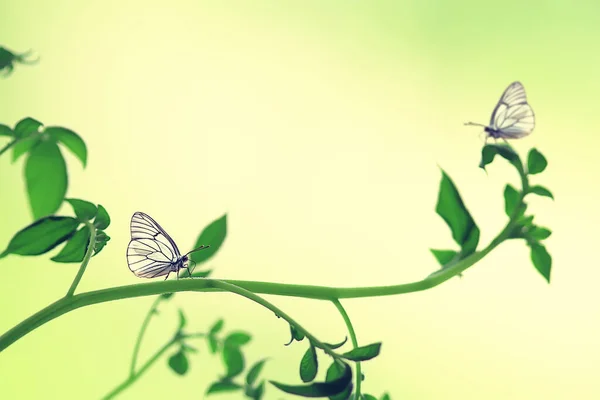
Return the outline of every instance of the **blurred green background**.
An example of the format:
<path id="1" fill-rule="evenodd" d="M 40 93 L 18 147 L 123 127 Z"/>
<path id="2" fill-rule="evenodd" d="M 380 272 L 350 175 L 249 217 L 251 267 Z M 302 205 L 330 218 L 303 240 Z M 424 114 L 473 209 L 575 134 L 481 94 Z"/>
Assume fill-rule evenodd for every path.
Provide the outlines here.
<path id="1" fill-rule="evenodd" d="M 538 122 L 532 136 L 512 143 L 523 154 L 535 145 L 549 160 L 548 170 L 532 180 L 554 191 L 556 202 L 537 197 L 529 202 L 538 222 L 555 231 L 546 244 L 555 261 L 550 286 L 533 268 L 524 242 L 507 242 L 464 275 L 429 291 L 401 296 L 344 301 L 362 344 L 383 340 L 382 355 L 364 364 L 364 390 L 377 396 L 387 390 L 394 399 L 600 399 L 600 356 L 599 269 L 597 256 L 599 123 L 597 113 L 600 68 L 598 2 L 586 1 L 423 2 L 417 1 L 145 1 L 7 0 L 0 7 L 0 44 L 18 52 L 33 48 L 42 56 L 38 66 L 17 66 L 11 78 L 0 80 L 0 122 L 12 125 L 25 116 L 76 130 L 86 141 L 90 153 L 86 170 L 69 154 L 69 196 L 102 203 L 111 214 L 110 243 L 90 265 L 78 289 L 82 291 L 141 282 L 126 268 L 125 255 L 131 214 L 139 209 L 155 217 L 183 249 L 190 249 L 202 227 L 227 212 L 230 232 L 221 251 L 205 267 L 216 268 L 213 277 L 338 286 L 379 285 L 418 280 L 438 268 L 428 249 L 453 247 L 448 227 L 434 211 L 441 166 L 452 176 L 482 232 L 482 243 L 489 241 L 505 224 L 502 193 L 505 182 L 517 183 L 516 173 L 504 162 L 496 162 L 487 175 L 478 168 L 481 144 L 478 128 L 462 126 L 465 121 L 487 122 L 497 99 L 510 81 L 523 81 Z M 96 399 L 126 378 L 135 337 L 152 298 L 140 298 L 79 309 L 41 327 L 0 353 L 0 399 Z M 307 343 L 283 347 L 289 337 L 288 325 L 255 304 L 229 294 L 181 294 L 155 319 L 142 350 L 142 357 L 166 341 L 176 325 L 175 305 L 185 307 L 191 328 L 203 330 L 223 316 L 226 330 L 245 329 L 254 334 L 247 361 L 269 356 L 263 377 L 298 384 L 297 367 Z M 66 293 L 78 267 L 74 264 L 53 264 L 47 256 L 32 258 L 10 256 L 0 261 L 0 331 L 6 330 Z M 120 399 L 203 398 L 207 387 L 222 371 L 221 363 L 199 343 L 202 353 L 194 358 L 186 378 L 175 376 L 162 360 Z M 0 160 L 0 247 L 31 220 L 22 178 L 22 161 L 11 167 L 7 153 Z M 335 342 L 346 334 L 342 319 L 330 303 L 268 296 L 324 341 Z M 268 386 L 265 399 L 292 398 Z"/>

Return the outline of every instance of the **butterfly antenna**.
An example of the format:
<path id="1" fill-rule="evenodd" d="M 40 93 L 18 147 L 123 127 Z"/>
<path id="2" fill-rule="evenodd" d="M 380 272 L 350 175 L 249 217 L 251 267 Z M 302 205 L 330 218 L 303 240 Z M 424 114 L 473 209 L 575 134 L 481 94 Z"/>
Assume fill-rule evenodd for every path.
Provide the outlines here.
<path id="1" fill-rule="evenodd" d="M 472 122 L 467 122 L 463 124 L 466 125 L 470 125 L 477 126 L 486 127 L 486 125 Z"/>
<path id="2" fill-rule="evenodd" d="M 184 256 L 186 256 L 194 252 L 205 249 L 210 247 L 210 245 L 203 245 L 185 254 Z"/>

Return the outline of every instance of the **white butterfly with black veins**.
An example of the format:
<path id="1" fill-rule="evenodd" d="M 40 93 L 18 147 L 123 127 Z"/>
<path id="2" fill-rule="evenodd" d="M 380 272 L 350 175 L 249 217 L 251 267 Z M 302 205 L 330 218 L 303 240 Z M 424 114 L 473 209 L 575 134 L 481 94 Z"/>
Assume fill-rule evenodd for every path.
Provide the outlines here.
<path id="1" fill-rule="evenodd" d="M 523 85 L 517 81 L 510 84 L 503 93 L 492 113 L 489 125 L 485 125 L 471 122 L 465 123 L 465 125 L 472 125 L 483 126 L 486 133 L 487 133 L 486 142 L 488 137 L 505 139 L 512 139 L 521 138 L 528 135 L 533 131 L 535 124 L 535 120 L 534 113 L 531 107 L 527 102 L 525 90 Z"/>
<path id="2" fill-rule="evenodd" d="M 208 248 L 209 246 L 202 246 L 189 252 L 182 256 L 179 251 L 178 247 L 172 239 L 156 221 L 148 215 L 142 212 L 135 212 L 132 217 L 130 225 L 131 233 L 131 238 L 127 250 L 127 260 L 129 268 L 137 277 L 144 278 L 151 278 L 166 275 L 165 281 L 171 272 L 175 272 L 177 277 L 180 269 L 188 269 L 187 263 L 189 259 L 188 255 L 193 252 Z"/>

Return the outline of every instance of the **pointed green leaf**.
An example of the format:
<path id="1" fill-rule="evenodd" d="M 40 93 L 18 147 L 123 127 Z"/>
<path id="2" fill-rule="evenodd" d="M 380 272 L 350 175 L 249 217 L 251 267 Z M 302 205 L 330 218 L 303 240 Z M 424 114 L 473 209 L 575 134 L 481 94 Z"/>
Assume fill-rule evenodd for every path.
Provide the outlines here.
<path id="1" fill-rule="evenodd" d="M 499 155 L 504 158 L 517 168 L 518 171 L 521 171 L 523 167 L 520 158 L 516 152 L 510 146 L 501 144 L 486 144 L 482 149 L 482 158 L 479 167 L 483 169 L 493 161 L 496 155 Z"/>
<path id="2" fill-rule="evenodd" d="M 14 135 L 14 133 L 11 128 L 6 125 L 2 124 L 0 124 L 0 136 L 4 136 L 13 137 Z"/>
<path id="3" fill-rule="evenodd" d="M 339 363 L 333 362 L 328 369 L 326 375 L 326 382 L 331 382 L 339 379 L 344 376 L 344 369 Z M 344 390 L 337 394 L 331 395 L 329 397 L 330 400 L 344 400 L 348 399 L 351 394 L 353 389 L 353 385 L 350 378 L 350 382 L 346 386 Z"/>
<path id="4" fill-rule="evenodd" d="M 50 260 L 63 263 L 70 263 L 75 262 L 77 263 L 82 262 L 89 243 L 90 235 L 90 229 L 86 226 L 84 226 L 74 234 L 67 243 L 57 255 Z"/>
<path id="5" fill-rule="evenodd" d="M 351 385 L 352 371 L 349 365 L 345 364 L 339 367 L 333 367 L 337 363 L 334 363 L 329 369 L 327 375 L 328 382 L 316 382 L 306 385 L 296 385 L 298 386 L 284 384 L 273 381 L 268 381 L 273 385 L 284 392 L 304 397 L 308 397 L 312 398 L 317 397 L 324 397 L 333 396 L 342 393 Z M 330 370 L 332 371 L 330 375 Z"/>
<path id="6" fill-rule="evenodd" d="M 187 357 L 183 351 L 179 349 L 179 351 L 170 357 L 168 361 L 168 365 L 176 374 L 180 375 L 184 375 L 189 369 L 189 365 Z"/>
<path id="7" fill-rule="evenodd" d="M 251 399 L 256 400 L 261 400 L 264 394 L 264 381 L 263 381 L 255 388 L 249 388 L 248 386 L 248 389 L 246 393 Z"/>
<path id="8" fill-rule="evenodd" d="M 222 353 L 222 359 L 226 367 L 226 372 L 225 379 L 230 379 L 238 375 L 243 371 L 244 367 L 244 359 L 243 355 L 240 350 L 238 346 L 224 346 Z"/>
<path id="9" fill-rule="evenodd" d="M 286 344 L 284 345 L 286 346 L 290 345 L 294 340 L 298 341 L 302 341 L 304 339 L 305 335 L 299 331 L 292 325 L 290 323 L 290 329 L 291 337 L 290 341 Z"/>
<path id="10" fill-rule="evenodd" d="M 45 132 L 68 148 L 82 163 L 85 168 L 87 161 L 87 149 L 85 143 L 81 137 L 76 133 L 69 129 L 61 127 L 55 127 L 54 126 L 45 128 Z"/>
<path id="11" fill-rule="evenodd" d="M 187 321 L 182 309 L 180 309 L 182 308 L 178 309 L 179 319 L 179 323 L 178 330 L 181 331 L 185 326 Z"/>
<path id="12" fill-rule="evenodd" d="M 447 174 L 442 169 L 442 178 L 440 185 L 436 211 L 446 222 L 451 229 L 453 238 L 462 248 L 461 253 L 463 257 L 469 255 L 475 251 L 479 240 L 479 230 L 463 202 L 454 184 Z"/>
<path id="13" fill-rule="evenodd" d="M 444 266 L 449 263 L 456 257 L 458 253 L 456 251 L 452 250 L 442 250 L 430 249 L 430 250 L 434 256 L 440 264 L 440 265 Z"/>
<path id="14" fill-rule="evenodd" d="M 67 217 L 49 216 L 36 221 L 15 234 L 11 240 L 7 248 L 0 257 L 4 257 L 8 254 L 29 255 L 37 255 L 45 253 L 51 250 L 71 237 L 75 232 L 79 223 L 75 218 Z"/>
<path id="15" fill-rule="evenodd" d="M 250 368 L 246 377 L 246 381 L 247 385 L 253 385 L 261 371 L 267 359 L 263 359 L 257 362 Z"/>
<path id="16" fill-rule="evenodd" d="M 381 346 L 381 342 L 372 344 L 356 348 L 342 355 L 345 358 L 354 361 L 365 361 L 373 358 L 379 355 L 380 350 Z"/>
<path id="17" fill-rule="evenodd" d="M 24 138 L 29 136 L 32 134 L 40 131 L 40 129 L 43 125 L 42 123 L 32 118 L 28 117 L 21 120 L 15 125 L 14 131 L 16 138 Z"/>
<path id="18" fill-rule="evenodd" d="M 220 248 L 224 241 L 227 233 L 227 215 L 225 215 L 206 226 L 199 236 L 194 247 L 195 248 L 205 245 L 210 245 L 208 249 L 196 252 L 191 254 L 190 257 L 196 264 L 200 264 L 206 261 L 215 255 Z"/>
<path id="19" fill-rule="evenodd" d="M 511 217 L 515 209 L 519 204 L 520 196 L 518 191 L 511 185 L 507 184 L 504 191 L 505 207 L 505 212 L 507 216 Z"/>
<path id="20" fill-rule="evenodd" d="M 527 233 L 530 237 L 538 241 L 546 239 L 550 236 L 552 232 L 548 229 L 543 227 L 535 226 L 531 226 L 533 227 L 530 227 Z"/>
<path id="21" fill-rule="evenodd" d="M 97 207 L 93 203 L 83 200 L 69 198 L 71 199 L 65 199 L 72 207 L 76 216 L 77 216 L 79 220 L 83 222 L 88 221 L 92 219 L 96 216 L 97 211 Z"/>
<path id="22" fill-rule="evenodd" d="M 552 262 L 552 259 L 550 255 L 542 244 L 538 243 L 530 243 L 531 253 L 531 259 L 534 265 L 534 266 L 547 281 L 549 284 L 550 280 Z"/>
<path id="23" fill-rule="evenodd" d="M 25 169 L 25 176 L 30 203 L 34 218 L 37 219 L 55 213 L 62 203 L 67 189 L 68 182 L 66 165 L 61 153 L 56 143 L 52 141 L 48 140 L 42 142 L 32 149 L 26 162 Z"/>
<path id="24" fill-rule="evenodd" d="M 94 252 L 93 256 L 97 255 L 106 245 L 110 238 L 105 232 L 101 230 L 97 230 L 95 243 L 94 248 Z"/>
<path id="25" fill-rule="evenodd" d="M 544 171 L 547 166 L 547 161 L 545 157 L 536 149 L 534 148 L 529 151 L 528 156 L 528 174 L 532 175 L 540 173 Z"/>
<path id="26" fill-rule="evenodd" d="M 229 381 L 221 381 L 211 384 L 211 385 L 208 390 L 207 389 L 206 395 L 224 392 L 228 392 L 235 391 L 242 389 L 242 386 L 233 382 Z"/>
<path id="27" fill-rule="evenodd" d="M 384 393 L 381 397 L 380 400 L 391 400 L 389 395 L 388 393 Z"/>
<path id="28" fill-rule="evenodd" d="M 335 344 L 323 343 L 331 349 L 337 349 L 341 347 L 346 343 L 348 338 L 346 336 L 345 339 L 341 342 Z"/>
<path id="29" fill-rule="evenodd" d="M 554 199 L 553 195 L 552 194 L 549 190 L 542 186 L 537 185 L 532 187 L 530 187 L 528 192 L 536 194 L 540 196 L 548 197 L 552 199 Z"/>
<path id="30" fill-rule="evenodd" d="M 19 157 L 33 149 L 36 145 L 40 143 L 41 139 L 39 136 L 33 136 L 28 138 L 19 140 L 12 148 L 12 161 L 13 163 L 18 160 Z"/>
<path id="31" fill-rule="evenodd" d="M 212 354 L 216 354 L 217 350 L 218 352 L 219 344 L 217 340 L 214 336 L 210 335 L 208 336 L 207 337 L 207 344 L 208 342 L 209 349 Z"/>
<path id="32" fill-rule="evenodd" d="M 223 319 L 219 319 L 210 329 L 210 335 L 212 335 L 216 334 L 221 331 L 224 325 L 224 321 Z"/>
<path id="33" fill-rule="evenodd" d="M 314 380 L 317 374 L 318 370 L 318 361 L 316 351 L 314 347 L 311 342 L 309 347 L 301 360 L 299 369 L 300 377 L 304 383 L 310 382 Z"/>
<path id="34" fill-rule="evenodd" d="M 364 393 L 366 394 L 362 394 L 363 400 L 376 400 L 378 399 L 374 396 L 369 394 Z"/>
<path id="35" fill-rule="evenodd" d="M 226 337 L 224 341 L 224 346 L 231 346 L 238 347 L 248 343 L 251 339 L 250 335 L 244 332 L 233 332 Z"/>
<path id="36" fill-rule="evenodd" d="M 94 225 L 95 225 L 97 229 L 103 230 L 107 228 L 110 224 L 111 220 L 109 215 L 106 210 L 103 206 L 99 204 L 97 208 L 97 212 L 96 216 L 94 220 Z"/>
<path id="37" fill-rule="evenodd" d="M 161 299 L 165 300 L 169 300 L 174 294 L 175 293 L 162 293 L 160 296 Z"/>

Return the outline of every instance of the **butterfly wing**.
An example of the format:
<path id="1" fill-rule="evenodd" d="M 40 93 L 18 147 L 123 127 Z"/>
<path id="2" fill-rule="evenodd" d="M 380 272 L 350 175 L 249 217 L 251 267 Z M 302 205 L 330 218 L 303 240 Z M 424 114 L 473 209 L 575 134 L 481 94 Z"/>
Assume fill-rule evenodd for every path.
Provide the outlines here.
<path id="1" fill-rule="evenodd" d="M 527 102 L 525 90 L 523 86 L 520 82 L 514 82 L 507 87 L 496 106 L 492 114 L 490 122 L 490 127 L 499 133 L 500 137 L 509 138 L 520 138 L 528 135 L 533 131 L 535 124 L 535 117 L 532 109 Z"/>
<path id="2" fill-rule="evenodd" d="M 172 239 L 158 223 L 147 214 L 140 212 L 135 212 L 132 217 L 130 226 L 131 232 L 131 239 L 128 246 L 127 253 L 127 259 L 129 268 L 136 276 L 144 278 L 153 278 L 158 276 L 167 275 L 171 270 L 171 266 L 181 258 L 181 255 L 178 248 Z"/>

